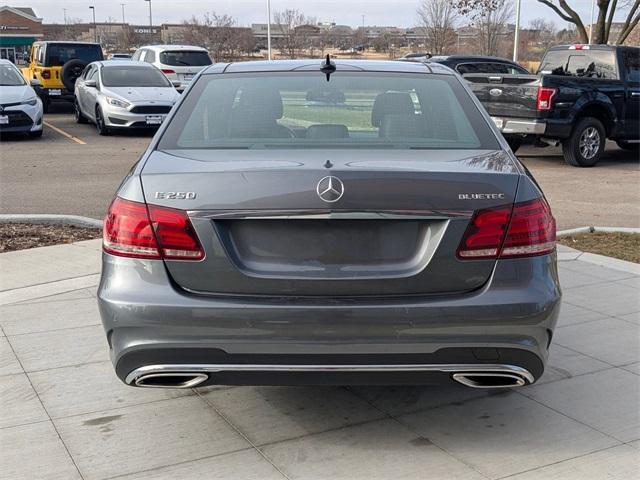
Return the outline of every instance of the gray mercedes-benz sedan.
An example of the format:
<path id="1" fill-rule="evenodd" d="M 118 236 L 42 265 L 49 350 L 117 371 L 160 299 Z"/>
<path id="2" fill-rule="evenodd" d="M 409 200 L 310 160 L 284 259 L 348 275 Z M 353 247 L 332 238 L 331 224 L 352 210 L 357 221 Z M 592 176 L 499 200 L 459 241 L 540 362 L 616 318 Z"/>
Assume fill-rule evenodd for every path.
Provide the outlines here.
<path id="1" fill-rule="evenodd" d="M 463 80 L 446 67 L 435 64 L 344 60 L 333 63 L 329 59 L 216 64 L 199 73 L 119 188 L 105 219 L 102 276 L 97 296 L 115 373 L 128 385 L 146 387 L 190 387 L 214 384 L 418 384 L 452 381 L 479 388 L 522 386 L 536 381 L 543 373 L 560 305 L 555 246 L 555 221 L 540 188 L 513 154 Z"/>

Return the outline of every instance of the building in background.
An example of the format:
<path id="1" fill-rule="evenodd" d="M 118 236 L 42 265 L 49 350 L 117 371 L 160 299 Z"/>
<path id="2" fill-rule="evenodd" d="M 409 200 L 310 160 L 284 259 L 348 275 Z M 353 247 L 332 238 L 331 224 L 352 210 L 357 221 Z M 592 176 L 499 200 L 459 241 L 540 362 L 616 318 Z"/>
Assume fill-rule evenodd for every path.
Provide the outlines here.
<path id="1" fill-rule="evenodd" d="M 4 59 L 8 59 L 17 64 L 23 64 L 28 59 L 30 47 L 34 41 L 43 39 L 43 30 L 42 19 L 37 16 L 33 9 L 24 7 L 0 6 L 0 58 Z"/>

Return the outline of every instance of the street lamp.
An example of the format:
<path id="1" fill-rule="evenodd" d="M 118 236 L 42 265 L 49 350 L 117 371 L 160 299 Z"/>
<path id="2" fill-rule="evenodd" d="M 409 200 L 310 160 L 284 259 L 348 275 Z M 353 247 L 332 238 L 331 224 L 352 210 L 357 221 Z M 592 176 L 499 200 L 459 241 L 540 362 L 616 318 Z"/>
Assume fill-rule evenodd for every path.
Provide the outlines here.
<path id="1" fill-rule="evenodd" d="M 94 35 L 94 40 L 97 44 L 97 28 L 96 24 L 95 7 L 93 6 L 89 6 L 89 9 L 92 10 L 93 19 Z"/>
<path id="2" fill-rule="evenodd" d="M 124 26 L 125 22 L 125 3 L 121 3 L 122 15 L 122 23 Z"/>
<path id="3" fill-rule="evenodd" d="M 152 7 L 151 0 L 145 0 L 149 5 L 149 24 L 150 28 L 151 28 L 153 24 L 152 21 Z"/>
<path id="4" fill-rule="evenodd" d="M 520 22 L 521 0 L 517 0 L 516 5 L 516 19 L 514 39 L 513 60 L 516 64 L 518 60 L 519 38 Z"/>
<path id="5" fill-rule="evenodd" d="M 272 60 L 271 41 L 271 1 L 267 0 L 267 12 L 268 16 L 267 29 L 267 38 L 268 56 L 268 60 Z"/>

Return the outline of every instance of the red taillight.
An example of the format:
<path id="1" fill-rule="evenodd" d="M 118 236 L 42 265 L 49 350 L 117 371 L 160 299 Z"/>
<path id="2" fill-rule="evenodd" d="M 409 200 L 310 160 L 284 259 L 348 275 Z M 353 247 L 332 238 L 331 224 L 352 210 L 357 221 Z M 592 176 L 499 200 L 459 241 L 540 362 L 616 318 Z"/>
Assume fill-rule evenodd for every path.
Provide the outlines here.
<path id="1" fill-rule="evenodd" d="M 539 86 L 537 94 L 537 110 L 541 111 L 551 110 L 553 105 L 553 99 L 557 92 L 556 88 L 551 88 Z"/>
<path id="2" fill-rule="evenodd" d="M 171 69 L 161 69 L 161 71 L 165 74 L 175 74 L 175 71 Z"/>
<path id="3" fill-rule="evenodd" d="M 103 248 L 105 252 L 113 255 L 138 258 L 159 259 L 201 260 L 205 256 L 189 219 L 184 211 L 156 206 L 147 207 L 144 203 L 133 202 L 116 197 L 110 207 L 104 223 L 103 236 Z"/>
<path id="4" fill-rule="evenodd" d="M 457 252 L 458 258 L 463 260 L 507 258 L 538 255 L 552 252 L 555 248 L 556 232 L 556 225 L 547 202 L 542 197 L 535 200 L 516 204 L 513 208 L 509 206 L 481 210 L 476 213 L 467 229 Z"/>
<path id="5" fill-rule="evenodd" d="M 43 79 L 49 79 L 51 78 L 51 74 L 49 70 L 42 70 L 41 75 Z"/>

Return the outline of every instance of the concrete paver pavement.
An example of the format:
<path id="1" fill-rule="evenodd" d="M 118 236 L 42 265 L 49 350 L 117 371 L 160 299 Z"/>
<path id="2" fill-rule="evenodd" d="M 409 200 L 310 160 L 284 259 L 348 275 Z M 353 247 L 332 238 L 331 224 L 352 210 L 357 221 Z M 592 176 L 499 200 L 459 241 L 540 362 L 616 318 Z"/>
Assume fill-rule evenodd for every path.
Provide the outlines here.
<path id="1" fill-rule="evenodd" d="M 58 273 L 38 264 L 45 248 L 0 255 L 0 269 L 17 277 L 0 287 L 0 474 L 12 479 L 103 479 L 112 478 L 145 479 L 250 478 L 259 479 L 379 479 L 398 478 L 475 479 L 568 479 L 635 478 L 640 470 L 640 275 L 585 262 L 562 246 L 559 265 L 565 296 L 548 368 L 537 385 L 501 392 L 467 389 L 457 385 L 425 387 L 216 387 L 183 391 L 136 389 L 122 385 L 113 372 L 95 304 L 95 293 L 100 257 L 98 240 L 53 249 L 64 267 Z"/>

